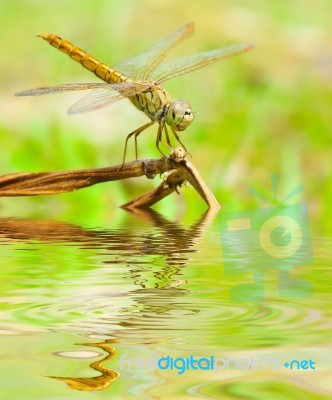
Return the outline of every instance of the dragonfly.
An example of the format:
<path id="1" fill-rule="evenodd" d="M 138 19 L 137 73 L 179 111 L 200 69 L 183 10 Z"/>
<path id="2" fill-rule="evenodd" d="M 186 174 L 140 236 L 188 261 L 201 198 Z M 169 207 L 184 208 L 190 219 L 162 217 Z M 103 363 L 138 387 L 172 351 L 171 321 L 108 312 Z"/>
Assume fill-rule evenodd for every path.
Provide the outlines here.
<path id="1" fill-rule="evenodd" d="M 185 39 L 190 37 L 194 31 L 194 23 L 190 22 L 160 40 L 142 53 L 119 64 L 112 68 L 93 57 L 85 51 L 56 35 L 49 33 L 43 33 L 38 36 L 45 40 L 52 46 L 64 53 L 105 82 L 93 83 L 71 83 L 48 87 L 43 87 L 17 92 L 16 96 L 36 96 L 55 93 L 88 90 L 90 91 L 67 110 L 69 114 L 81 113 L 98 109 L 111 104 L 123 98 L 128 98 L 137 109 L 145 113 L 150 121 L 127 135 L 125 142 L 122 166 L 125 161 L 129 138 L 134 137 L 136 161 L 138 158 L 137 139 L 140 134 L 156 122 L 158 126 L 156 141 L 156 146 L 159 152 L 164 156 L 160 148 L 161 142 L 172 149 L 172 146 L 168 129 L 170 129 L 176 141 L 187 151 L 179 136 L 194 120 L 194 114 L 189 103 L 184 100 L 173 100 L 162 84 L 167 81 L 224 59 L 250 50 L 254 47 L 254 43 L 241 43 L 222 48 L 212 50 L 179 57 L 167 61 L 165 58 L 172 49 Z"/>

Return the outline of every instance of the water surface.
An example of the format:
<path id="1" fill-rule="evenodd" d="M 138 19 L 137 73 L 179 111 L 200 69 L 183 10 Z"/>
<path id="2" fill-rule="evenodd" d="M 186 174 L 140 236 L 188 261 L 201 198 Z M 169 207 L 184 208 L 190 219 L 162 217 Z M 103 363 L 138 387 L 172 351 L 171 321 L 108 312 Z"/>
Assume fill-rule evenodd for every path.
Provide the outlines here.
<path id="1" fill-rule="evenodd" d="M 331 369 L 330 332 L 331 232 L 317 230 L 303 238 L 308 246 L 288 264 L 284 259 L 270 268 L 264 251 L 236 236 L 222 237 L 222 216 L 206 212 L 190 223 L 174 222 L 155 212 L 141 211 L 135 214 L 126 214 L 116 225 L 109 222 L 102 227 L 56 221 L 7 218 L 2 218 L 0 224 L 0 242 L 2 259 L 0 324 L 2 360 L 0 374 L 3 397 L 7 399 L 107 399 L 268 399 L 329 399 L 332 392 L 329 376 Z M 180 360 L 176 369 L 153 368 L 153 361 L 170 356 L 168 360 L 191 358 L 219 359 L 219 371 L 207 369 L 208 361 L 198 370 L 180 370 Z M 302 369 L 295 362 L 291 367 L 270 368 L 273 360 L 288 361 L 313 361 L 315 368 Z M 249 368 L 244 359 L 255 361 L 256 368 Z M 258 233 L 253 229 L 250 238 Z"/>

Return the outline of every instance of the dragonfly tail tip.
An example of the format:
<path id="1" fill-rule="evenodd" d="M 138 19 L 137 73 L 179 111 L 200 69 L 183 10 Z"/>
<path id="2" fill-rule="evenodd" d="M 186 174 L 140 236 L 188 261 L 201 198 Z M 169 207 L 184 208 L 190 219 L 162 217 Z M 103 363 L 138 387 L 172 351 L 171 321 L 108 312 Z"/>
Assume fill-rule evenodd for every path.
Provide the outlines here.
<path id="1" fill-rule="evenodd" d="M 195 29 L 195 25 L 193 21 L 190 22 L 185 25 L 187 33 L 187 35 L 189 35 L 193 34 L 193 33 Z"/>
<path id="2" fill-rule="evenodd" d="M 47 39 L 48 35 L 49 34 L 43 33 L 39 34 L 37 34 L 36 37 L 39 37 L 45 40 Z"/>

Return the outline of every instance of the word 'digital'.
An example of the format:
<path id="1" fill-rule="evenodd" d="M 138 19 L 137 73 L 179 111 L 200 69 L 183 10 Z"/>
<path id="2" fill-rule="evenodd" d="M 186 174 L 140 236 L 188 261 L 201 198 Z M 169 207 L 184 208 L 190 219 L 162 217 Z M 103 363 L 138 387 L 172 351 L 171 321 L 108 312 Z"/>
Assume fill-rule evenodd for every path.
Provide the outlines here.
<path id="1" fill-rule="evenodd" d="M 229 369 L 252 370 L 265 370 L 270 369 L 275 370 L 283 368 L 294 369 L 299 370 L 316 369 L 314 360 L 292 360 L 284 362 L 278 357 L 265 358 L 252 356 L 240 358 L 223 357 L 208 356 L 210 357 L 196 357 L 192 355 L 184 358 L 180 357 L 174 358 L 170 356 L 161 357 L 155 356 L 147 358 L 139 357 L 127 358 L 128 354 L 124 353 L 120 359 L 120 370 L 131 370 L 135 369 L 144 370 L 149 370 L 153 371 L 158 369 L 165 370 L 177 370 L 179 375 L 189 370 L 211 370 L 215 372 Z"/>

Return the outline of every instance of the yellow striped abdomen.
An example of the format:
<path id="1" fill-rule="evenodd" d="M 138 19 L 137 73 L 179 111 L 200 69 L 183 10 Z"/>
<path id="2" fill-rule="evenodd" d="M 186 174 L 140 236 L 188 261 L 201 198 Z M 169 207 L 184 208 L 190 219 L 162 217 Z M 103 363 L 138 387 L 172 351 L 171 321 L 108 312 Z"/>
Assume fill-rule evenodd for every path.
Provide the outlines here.
<path id="1" fill-rule="evenodd" d="M 40 34 L 38 36 L 44 39 L 51 45 L 67 55 L 74 60 L 81 64 L 85 68 L 92 72 L 98 77 L 108 83 L 119 83 L 124 82 L 130 80 L 120 73 L 109 67 L 105 64 L 99 61 L 81 49 L 75 46 L 66 40 L 59 37 L 53 34 Z"/>

